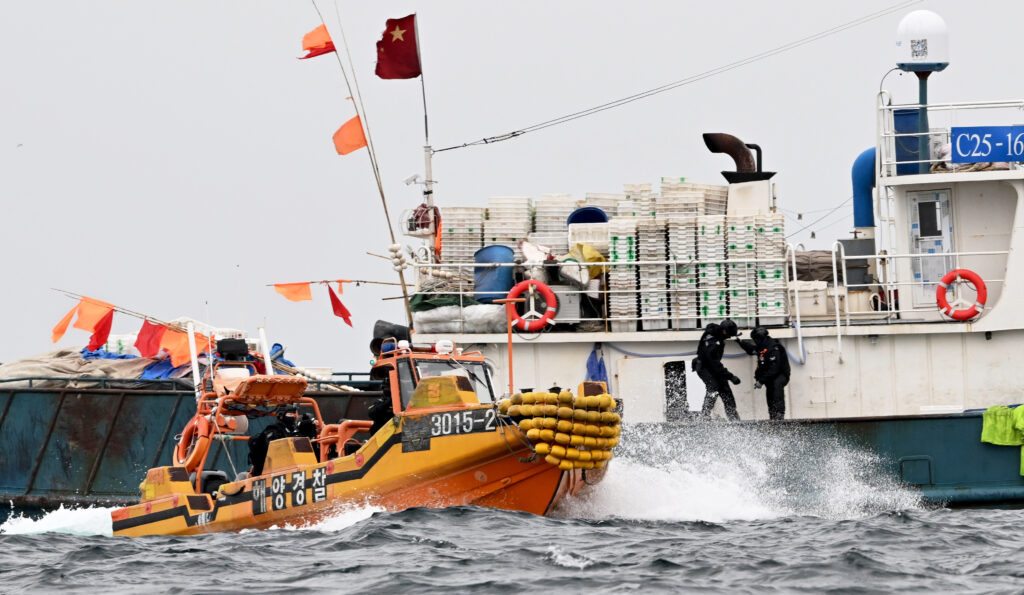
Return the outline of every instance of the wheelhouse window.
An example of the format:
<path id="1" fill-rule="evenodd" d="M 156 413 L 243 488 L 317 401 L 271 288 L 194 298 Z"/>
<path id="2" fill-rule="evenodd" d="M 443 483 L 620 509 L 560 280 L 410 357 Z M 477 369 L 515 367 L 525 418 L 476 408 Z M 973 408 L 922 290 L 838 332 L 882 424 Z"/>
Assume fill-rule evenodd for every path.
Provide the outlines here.
<path id="1" fill-rule="evenodd" d="M 397 362 L 397 371 L 402 408 L 406 408 L 411 400 L 416 384 L 409 361 L 404 359 Z"/>
<path id="2" fill-rule="evenodd" d="M 452 376 L 458 376 L 466 379 L 471 383 L 480 403 L 492 403 L 494 399 L 487 366 L 481 362 L 462 362 L 452 359 L 447 360 L 417 360 L 415 364 L 419 378 L 428 378 L 447 375 Z"/>

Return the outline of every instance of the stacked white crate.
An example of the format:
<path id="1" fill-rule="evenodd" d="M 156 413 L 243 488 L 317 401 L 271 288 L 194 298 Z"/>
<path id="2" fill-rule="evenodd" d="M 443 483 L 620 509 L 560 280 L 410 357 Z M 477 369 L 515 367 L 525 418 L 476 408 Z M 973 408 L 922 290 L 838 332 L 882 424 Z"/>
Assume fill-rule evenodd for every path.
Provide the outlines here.
<path id="1" fill-rule="evenodd" d="M 628 264 L 637 261 L 637 219 L 633 217 L 612 217 L 609 222 L 609 248 L 608 305 L 608 317 L 612 319 L 609 328 L 614 332 L 622 332 L 635 331 L 638 308 L 637 289 L 637 276 L 636 265 Z"/>
<path id="2" fill-rule="evenodd" d="M 728 186 L 700 184 L 678 181 L 673 178 L 662 177 L 661 193 L 662 197 L 673 197 L 677 202 L 690 205 L 695 215 L 724 215 L 726 211 L 728 191 Z"/>
<path id="3" fill-rule="evenodd" d="M 574 223 L 568 225 L 568 245 L 572 247 L 579 243 L 587 244 L 605 256 L 608 256 L 609 250 L 609 224 L 606 222 L 596 222 L 592 223 Z"/>
<path id="4" fill-rule="evenodd" d="M 484 209 L 479 207 L 440 207 L 441 225 L 442 256 L 443 262 L 462 263 L 473 263 L 475 252 L 483 246 L 483 239 Z"/>
<path id="5" fill-rule="evenodd" d="M 727 216 L 726 223 L 727 257 L 730 261 L 728 265 L 729 309 L 731 318 L 741 327 L 754 327 L 757 312 L 756 265 L 753 261 L 757 256 L 756 245 L 755 217 L 751 216 Z"/>
<path id="6" fill-rule="evenodd" d="M 761 325 L 783 324 L 786 316 L 786 284 L 785 263 L 781 262 L 785 257 L 786 246 L 785 239 L 784 216 L 780 213 L 755 216 L 756 248 L 759 259 L 775 259 L 780 262 L 758 263 L 757 270 L 757 314 Z"/>
<path id="7" fill-rule="evenodd" d="M 696 215 L 703 210 L 703 196 L 698 192 L 699 200 L 671 191 L 665 192 L 665 182 L 663 177 L 663 193 L 655 199 L 655 208 L 659 218 L 663 218 L 667 221 L 668 259 L 680 264 L 668 264 L 669 302 L 671 311 L 672 327 L 678 329 L 695 329 L 699 323 L 698 300 L 698 274 L 696 244 Z"/>
<path id="8" fill-rule="evenodd" d="M 504 245 L 513 249 L 516 261 L 522 261 L 522 255 L 519 244 L 522 240 L 526 239 L 531 227 L 531 197 L 492 197 L 488 200 L 487 219 L 484 223 L 484 245 Z"/>
<path id="9" fill-rule="evenodd" d="M 485 211 L 482 207 L 441 207 L 441 234 L 442 246 L 441 261 L 446 264 L 473 263 L 475 253 L 483 246 L 483 227 Z M 473 269 L 469 266 L 455 268 L 446 266 L 443 270 L 458 274 L 458 279 L 448 279 L 427 275 L 420 275 L 419 280 L 421 290 L 429 292 L 463 292 L 472 291 L 473 283 L 468 280 L 473 278 Z"/>
<path id="10" fill-rule="evenodd" d="M 532 241 L 552 248 L 552 254 L 559 256 L 569 252 L 567 220 L 569 216 L 576 208 L 576 200 L 567 194 L 545 194 L 536 200 L 534 205 L 535 209 L 534 231 L 529 235 Z"/>
<path id="11" fill-rule="evenodd" d="M 627 200 L 633 201 L 636 216 L 656 216 L 652 189 L 652 185 L 648 183 L 640 184 L 624 184 L 624 190 Z"/>
<path id="12" fill-rule="evenodd" d="M 622 193 L 617 194 L 611 193 L 586 193 L 582 206 L 593 206 L 601 209 L 610 217 L 616 214 L 616 209 L 617 205 L 620 200 L 625 200 L 626 195 Z"/>
<path id="13" fill-rule="evenodd" d="M 697 229 L 698 280 L 701 319 L 704 324 L 719 321 L 729 316 L 727 283 L 726 250 L 725 215 L 705 215 L 696 217 Z"/>
<path id="14" fill-rule="evenodd" d="M 669 328 L 669 301 L 667 264 L 640 264 L 639 269 L 640 313 L 642 330 L 664 330 Z M 638 260 L 643 261 L 665 262 L 668 258 L 666 236 L 666 219 L 651 217 L 638 217 L 637 221 L 638 247 Z"/>

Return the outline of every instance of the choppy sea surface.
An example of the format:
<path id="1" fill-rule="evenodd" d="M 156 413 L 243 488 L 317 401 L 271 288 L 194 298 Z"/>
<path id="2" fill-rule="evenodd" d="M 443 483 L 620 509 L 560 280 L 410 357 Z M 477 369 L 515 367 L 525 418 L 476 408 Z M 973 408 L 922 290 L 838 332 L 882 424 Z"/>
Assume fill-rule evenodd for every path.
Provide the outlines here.
<path id="1" fill-rule="evenodd" d="M 946 508 L 921 505 L 918 496 L 886 475 L 884 461 L 853 447 L 809 433 L 763 426 L 722 424 L 712 429 L 653 427 L 626 429 L 622 449 L 601 484 L 564 504 L 550 517 L 470 507 L 389 512 L 368 507 L 346 507 L 317 525 L 194 537 L 113 538 L 108 508 L 62 509 L 40 516 L 14 512 L 0 527 L 0 593 L 41 592 L 82 593 L 110 592 L 249 593 L 293 591 L 347 593 L 519 592 L 523 593 L 634 592 L 1024 592 L 1024 512 L 1018 509 Z"/>

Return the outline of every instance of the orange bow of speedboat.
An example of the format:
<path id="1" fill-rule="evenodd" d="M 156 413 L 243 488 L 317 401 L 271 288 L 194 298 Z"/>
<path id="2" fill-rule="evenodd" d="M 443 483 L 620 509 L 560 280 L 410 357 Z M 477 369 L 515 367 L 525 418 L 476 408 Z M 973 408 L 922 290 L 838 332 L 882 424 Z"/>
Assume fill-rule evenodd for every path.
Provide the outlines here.
<path id="1" fill-rule="evenodd" d="M 193 534 L 315 522 L 343 505 L 372 505 L 394 510 L 417 506 L 473 505 L 546 514 L 562 499 L 600 480 L 618 439 L 618 417 L 603 383 L 582 383 L 575 398 L 569 393 L 526 393 L 506 402 L 495 403 L 488 367 L 480 353 L 442 354 L 416 348 L 397 348 L 382 354 L 372 373 L 385 382 L 380 404 L 364 418 L 325 424 L 315 401 L 303 395 L 305 380 L 293 377 L 240 374 L 247 364 L 223 362 L 214 366 L 204 384 L 212 387 L 198 399 L 196 413 L 183 432 L 172 465 L 150 469 L 140 487 L 141 503 L 111 512 L 115 535 Z M 229 480 L 223 471 L 207 468 L 211 443 L 249 440 L 251 467 Z M 249 435 L 249 419 L 274 422 L 258 434 Z M 531 402 L 538 411 L 525 411 Z"/>

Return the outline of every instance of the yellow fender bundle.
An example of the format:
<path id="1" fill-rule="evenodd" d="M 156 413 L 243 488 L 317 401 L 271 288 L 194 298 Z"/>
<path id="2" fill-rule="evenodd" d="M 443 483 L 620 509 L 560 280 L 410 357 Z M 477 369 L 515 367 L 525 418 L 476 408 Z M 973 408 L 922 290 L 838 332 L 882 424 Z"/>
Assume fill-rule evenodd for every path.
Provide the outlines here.
<path id="1" fill-rule="evenodd" d="M 613 456 L 612 450 L 618 445 L 621 428 L 621 416 L 611 410 L 616 407 L 616 402 L 606 391 L 593 395 L 595 384 L 605 391 L 604 383 L 581 383 L 580 392 L 589 392 L 586 396 L 574 396 L 566 389 L 559 393 L 541 392 L 515 393 L 511 398 L 500 401 L 498 407 L 500 413 L 516 419 L 518 426 L 532 444 L 536 453 L 550 464 L 564 470 L 602 468 Z"/>

